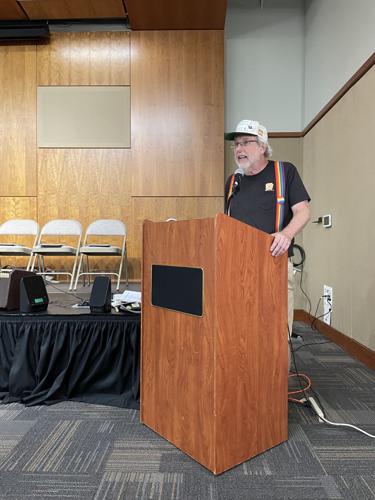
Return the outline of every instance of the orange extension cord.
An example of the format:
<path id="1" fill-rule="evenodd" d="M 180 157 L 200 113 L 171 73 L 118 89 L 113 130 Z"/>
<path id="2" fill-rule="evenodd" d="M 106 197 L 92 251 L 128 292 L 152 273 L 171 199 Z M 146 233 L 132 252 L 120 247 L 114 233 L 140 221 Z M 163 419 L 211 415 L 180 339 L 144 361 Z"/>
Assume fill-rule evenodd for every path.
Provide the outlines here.
<path id="1" fill-rule="evenodd" d="M 294 403 L 304 404 L 304 402 L 298 399 L 289 397 L 289 396 L 298 394 L 303 393 L 311 387 L 312 383 L 311 379 L 305 374 L 301 373 L 294 373 L 289 375 L 289 378 L 298 377 L 296 376 L 304 377 L 307 382 L 307 386 L 301 389 L 293 391 L 288 392 L 288 401 L 290 401 Z"/>

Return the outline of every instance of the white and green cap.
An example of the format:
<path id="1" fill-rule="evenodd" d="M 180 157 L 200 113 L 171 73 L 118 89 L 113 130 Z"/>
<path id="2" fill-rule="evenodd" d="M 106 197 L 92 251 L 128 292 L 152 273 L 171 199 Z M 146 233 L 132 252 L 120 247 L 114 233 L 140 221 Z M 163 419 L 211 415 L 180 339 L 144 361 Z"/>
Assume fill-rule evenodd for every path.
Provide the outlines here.
<path id="1" fill-rule="evenodd" d="M 258 136 L 259 140 L 267 144 L 268 138 L 267 129 L 257 121 L 251 120 L 241 120 L 237 125 L 236 130 L 233 132 L 225 133 L 224 136 L 226 140 L 234 140 L 236 135 L 249 135 Z"/>

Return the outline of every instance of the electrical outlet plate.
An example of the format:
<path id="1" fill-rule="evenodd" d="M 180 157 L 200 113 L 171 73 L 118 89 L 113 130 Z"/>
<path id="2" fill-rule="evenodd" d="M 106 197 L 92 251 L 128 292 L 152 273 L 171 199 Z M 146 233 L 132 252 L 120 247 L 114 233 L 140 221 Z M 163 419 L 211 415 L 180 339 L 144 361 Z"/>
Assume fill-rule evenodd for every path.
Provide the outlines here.
<path id="1" fill-rule="evenodd" d="M 323 314 L 324 312 L 323 320 L 326 324 L 331 325 L 331 317 L 333 305 L 333 291 L 332 287 L 325 285 L 323 287 Z"/>
<path id="2" fill-rule="evenodd" d="M 328 215 L 323 215 L 322 219 L 323 225 L 323 227 L 328 228 L 332 227 L 332 218 L 330 214 L 326 214 Z"/>

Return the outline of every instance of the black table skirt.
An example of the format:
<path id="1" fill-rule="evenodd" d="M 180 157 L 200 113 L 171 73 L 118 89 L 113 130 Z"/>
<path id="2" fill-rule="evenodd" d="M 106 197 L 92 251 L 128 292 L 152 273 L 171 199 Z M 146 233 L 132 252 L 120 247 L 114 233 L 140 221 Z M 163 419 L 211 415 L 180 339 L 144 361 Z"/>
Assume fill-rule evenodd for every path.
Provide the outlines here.
<path id="1" fill-rule="evenodd" d="M 20 402 L 26 405 L 53 404 L 61 401 L 70 400 L 135 409 L 139 408 L 140 348 L 140 317 L 82 315 L 78 316 L 47 316 L 0 316 L 0 399 L 1 403 Z"/>

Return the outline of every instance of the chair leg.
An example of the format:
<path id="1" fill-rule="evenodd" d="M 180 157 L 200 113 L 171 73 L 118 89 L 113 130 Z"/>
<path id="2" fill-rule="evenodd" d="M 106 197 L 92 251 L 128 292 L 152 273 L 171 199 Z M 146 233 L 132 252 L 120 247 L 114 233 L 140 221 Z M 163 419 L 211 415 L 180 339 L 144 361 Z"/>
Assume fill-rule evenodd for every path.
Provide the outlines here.
<path id="1" fill-rule="evenodd" d="M 31 266 L 30 271 L 33 272 L 35 267 L 35 264 L 37 256 L 38 255 L 34 254 L 31 259 Z"/>
<path id="2" fill-rule="evenodd" d="M 130 286 L 129 285 L 128 276 L 128 265 L 127 252 L 125 252 L 125 273 L 126 287 Z"/>
<path id="3" fill-rule="evenodd" d="M 91 285 L 91 277 L 89 273 L 90 273 L 89 260 L 89 255 L 86 255 L 86 261 L 88 277 L 88 285 Z"/>
<path id="4" fill-rule="evenodd" d="M 120 287 L 120 283 L 122 272 L 123 265 L 124 255 L 121 256 L 120 264 L 118 272 L 117 286 L 116 290 L 118 291 Z"/>
<path id="5" fill-rule="evenodd" d="M 74 290 L 78 289 L 77 288 L 78 281 L 80 274 L 80 272 L 84 255 L 82 253 L 79 260 L 79 262 L 78 267 L 76 275 L 75 285 L 74 286 Z"/>
<path id="6" fill-rule="evenodd" d="M 73 269 L 72 271 L 70 283 L 69 290 L 72 290 L 74 282 L 75 272 L 77 266 L 78 254 L 78 253 L 75 255 Z"/>
<path id="7" fill-rule="evenodd" d="M 29 271 L 30 269 L 31 264 L 33 256 L 33 254 L 31 253 L 27 264 L 26 271 Z"/>

